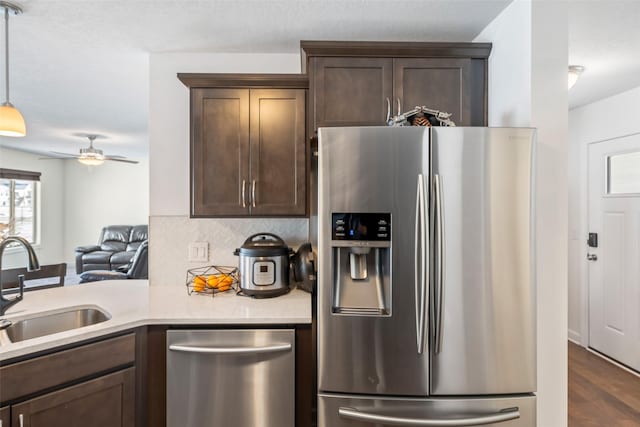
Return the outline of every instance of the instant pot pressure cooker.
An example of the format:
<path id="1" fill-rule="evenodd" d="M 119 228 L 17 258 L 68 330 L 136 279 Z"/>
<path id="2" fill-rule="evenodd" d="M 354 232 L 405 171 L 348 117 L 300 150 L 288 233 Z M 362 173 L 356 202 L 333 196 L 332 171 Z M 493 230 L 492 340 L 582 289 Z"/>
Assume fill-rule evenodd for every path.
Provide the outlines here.
<path id="1" fill-rule="evenodd" d="M 234 251 L 234 255 L 239 256 L 239 280 L 240 288 L 244 294 L 256 297 L 271 297 L 281 295 L 289 291 L 289 257 L 293 252 L 279 236 L 271 233 L 258 233 L 247 238 L 242 246 Z"/>

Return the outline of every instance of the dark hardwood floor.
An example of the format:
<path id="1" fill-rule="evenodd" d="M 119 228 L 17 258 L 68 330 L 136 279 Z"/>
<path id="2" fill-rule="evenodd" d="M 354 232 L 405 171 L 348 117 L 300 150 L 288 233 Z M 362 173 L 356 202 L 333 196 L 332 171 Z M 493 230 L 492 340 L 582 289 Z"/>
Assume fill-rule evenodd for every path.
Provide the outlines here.
<path id="1" fill-rule="evenodd" d="M 569 394 L 568 398 L 569 408 L 568 427 L 640 427 L 640 378 L 606 361 L 576 344 L 569 343 L 569 359 L 568 370 Z"/>

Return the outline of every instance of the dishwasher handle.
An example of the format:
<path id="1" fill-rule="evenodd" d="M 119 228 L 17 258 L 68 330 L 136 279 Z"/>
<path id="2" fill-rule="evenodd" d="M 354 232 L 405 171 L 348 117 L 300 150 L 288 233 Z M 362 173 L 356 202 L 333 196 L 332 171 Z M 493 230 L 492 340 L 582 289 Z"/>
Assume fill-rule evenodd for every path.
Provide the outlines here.
<path id="1" fill-rule="evenodd" d="M 292 347 L 291 343 L 283 343 L 281 344 L 277 344 L 265 346 L 239 347 L 208 347 L 189 345 L 183 345 L 173 344 L 169 346 L 169 350 L 173 351 L 189 353 L 226 355 L 247 355 L 291 351 Z"/>

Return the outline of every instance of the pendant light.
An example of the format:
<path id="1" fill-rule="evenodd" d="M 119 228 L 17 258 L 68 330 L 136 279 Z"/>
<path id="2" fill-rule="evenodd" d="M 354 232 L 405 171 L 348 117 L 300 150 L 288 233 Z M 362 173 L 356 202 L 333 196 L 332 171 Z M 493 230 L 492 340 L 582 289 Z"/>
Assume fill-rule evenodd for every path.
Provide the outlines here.
<path id="1" fill-rule="evenodd" d="M 6 99 L 4 103 L 0 105 L 0 135 L 14 137 L 22 137 L 26 135 L 26 127 L 24 119 L 21 113 L 11 104 L 9 94 L 9 13 L 17 15 L 22 13 L 22 9 L 17 5 L 4 1 L 0 1 L 0 8 L 4 8 L 5 32 L 5 93 Z"/>

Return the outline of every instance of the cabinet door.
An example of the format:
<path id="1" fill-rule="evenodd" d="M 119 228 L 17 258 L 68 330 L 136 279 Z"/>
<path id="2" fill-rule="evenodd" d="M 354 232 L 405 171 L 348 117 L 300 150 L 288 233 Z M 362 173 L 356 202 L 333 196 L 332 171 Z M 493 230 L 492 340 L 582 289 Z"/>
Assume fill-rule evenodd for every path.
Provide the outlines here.
<path id="1" fill-rule="evenodd" d="M 250 93 L 250 139 L 251 215 L 304 215 L 306 207 L 305 140 L 305 91 L 301 89 L 252 89 Z"/>
<path id="2" fill-rule="evenodd" d="M 400 99 L 403 113 L 417 106 L 424 106 L 454 114 L 450 118 L 459 126 L 472 126 L 471 119 L 470 77 L 471 71 L 471 58 L 407 58 L 394 60 L 394 91 L 395 99 Z"/>
<path id="3" fill-rule="evenodd" d="M 0 408 L 0 427 L 10 427 L 10 410 L 9 406 L 5 406 L 5 407 Z"/>
<path id="4" fill-rule="evenodd" d="M 312 61 L 312 81 L 313 99 L 312 112 L 315 118 L 315 130 L 319 127 L 385 125 L 387 106 L 387 98 L 391 99 L 392 93 L 392 59 L 385 58 L 316 57 Z"/>
<path id="5" fill-rule="evenodd" d="M 236 216 L 248 214 L 249 168 L 249 89 L 192 89 L 191 94 L 191 195 L 191 216 Z"/>
<path id="6" fill-rule="evenodd" d="M 130 368 L 41 396 L 12 406 L 11 409 L 12 427 L 82 427 L 86 426 L 99 427 L 133 427 L 135 423 L 134 419 L 135 405 L 135 368 Z M 24 424 L 19 423 L 22 415 Z"/>

